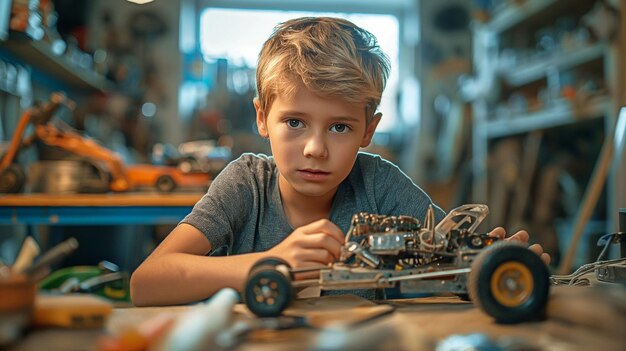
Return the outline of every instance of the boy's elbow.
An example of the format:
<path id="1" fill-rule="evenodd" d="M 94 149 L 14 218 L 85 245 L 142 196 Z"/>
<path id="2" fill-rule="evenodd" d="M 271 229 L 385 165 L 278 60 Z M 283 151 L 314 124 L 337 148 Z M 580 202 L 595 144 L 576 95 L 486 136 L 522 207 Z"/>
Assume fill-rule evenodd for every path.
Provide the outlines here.
<path id="1" fill-rule="evenodd" d="M 149 305 L 148 301 L 148 297 L 146 293 L 147 290 L 145 286 L 145 279 L 142 275 L 141 269 L 139 268 L 130 276 L 130 294 L 131 300 L 134 305 L 138 307 L 143 307 Z"/>

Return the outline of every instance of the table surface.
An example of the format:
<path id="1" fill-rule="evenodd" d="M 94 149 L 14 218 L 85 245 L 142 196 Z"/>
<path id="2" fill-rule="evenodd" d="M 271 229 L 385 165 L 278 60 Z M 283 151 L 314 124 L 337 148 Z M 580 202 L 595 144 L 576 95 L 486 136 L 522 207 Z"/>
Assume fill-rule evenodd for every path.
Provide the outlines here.
<path id="1" fill-rule="evenodd" d="M 549 350 L 624 350 L 626 339 L 623 327 L 626 323 L 626 288 L 560 287 L 552 289 L 545 320 L 514 325 L 499 325 L 471 303 L 464 302 L 455 297 L 434 297 L 385 301 L 395 307 L 395 311 L 364 324 L 344 329 L 330 329 L 300 328 L 276 331 L 272 330 L 257 334 L 237 346 L 236 350 L 297 350 L 321 348 L 331 342 L 336 349 L 433 350 L 443 342 L 451 342 L 450 336 L 479 333 L 505 349 Z M 110 317 L 104 330 L 69 330 L 53 329 L 39 330 L 28 333 L 22 341 L 12 346 L 8 350 L 94 350 L 97 338 L 107 333 L 111 335 L 164 312 L 182 315 L 193 306 L 133 308 L 117 308 Z M 310 311 L 330 310 L 349 313 L 359 306 L 368 305 L 370 301 L 348 297 L 327 296 L 320 298 L 301 301 L 299 306 Z M 243 305 L 236 305 L 236 319 L 250 319 L 249 314 Z M 341 341 L 346 343 L 337 348 Z"/>
<path id="2" fill-rule="evenodd" d="M 105 194 L 31 194 L 9 195 L 0 195 L 0 207 L 29 207 L 33 206 L 42 207 L 65 207 L 88 206 L 102 207 L 119 206 L 192 206 L 205 194 L 201 193 L 173 193 L 169 194 L 151 193 L 109 193 Z"/>

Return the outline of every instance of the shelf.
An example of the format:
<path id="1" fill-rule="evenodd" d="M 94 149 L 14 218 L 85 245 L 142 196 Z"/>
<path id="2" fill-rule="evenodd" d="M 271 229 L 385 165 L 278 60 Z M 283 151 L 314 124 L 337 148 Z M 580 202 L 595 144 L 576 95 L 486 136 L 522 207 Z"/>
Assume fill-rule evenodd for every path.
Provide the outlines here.
<path id="1" fill-rule="evenodd" d="M 112 83 L 108 81 L 101 75 L 93 71 L 82 68 L 71 64 L 65 56 L 56 56 L 45 42 L 19 38 L 15 39 L 10 39 L 7 41 L 0 41 L 0 49 L 15 57 L 23 63 L 30 66 L 34 69 L 40 71 L 53 77 L 76 88 L 100 91 L 107 91 L 112 89 Z"/>
<path id="2" fill-rule="evenodd" d="M 488 27 L 491 31 L 498 32 L 502 32 L 513 27 L 528 18 L 538 13 L 557 2 L 557 0 L 528 0 L 518 5 L 508 5 L 503 10 L 497 11 L 489 22 Z"/>
<path id="3" fill-rule="evenodd" d="M 114 194 L 34 194 L 0 195 L 0 226 L 5 225 L 121 225 L 131 224 L 136 225 L 176 224 L 190 213 L 196 202 L 202 198 L 203 193 L 175 194 L 139 193 L 116 193 Z"/>
<path id="4" fill-rule="evenodd" d="M 114 206 L 124 207 L 122 206 L 192 206 L 201 199 L 204 193 L 171 193 L 167 194 L 153 193 L 118 193 L 96 194 L 45 194 L 41 193 L 35 194 L 0 195 L 0 207 L 49 206 L 74 207 L 93 206 L 99 207 L 105 206 L 109 207 Z"/>
<path id="5" fill-rule="evenodd" d="M 605 44 L 595 44 L 578 50 L 570 52 L 561 52 L 552 55 L 546 59 L 534 59 L 532 62 L 518 66 L 499 69 L 499 74 L 502 75 L 509 85 L 516 87 L 532 82 L 545 77 L 548 70 L 555 68 L 560 70 L 564 70 L 581 65 L 604 56 L 608 49 Z"/>
<path id="6" fill-rule="evenodd" d="M 574 108 L 569 104 L 563 104 L 553 108 L 539 112 L 522 115 L 503 120 L 485 122 L 486 132 L 487 138 L 496 138 L 514 135 L 541 129 L 546 129 L 554 127 L 568 125 L 579 121 L 595 119 L 604 116 L 606 110 L 610 103 L 610 99 L 606 97 L 594 98 L 594 99 L 580 107 Z"/>

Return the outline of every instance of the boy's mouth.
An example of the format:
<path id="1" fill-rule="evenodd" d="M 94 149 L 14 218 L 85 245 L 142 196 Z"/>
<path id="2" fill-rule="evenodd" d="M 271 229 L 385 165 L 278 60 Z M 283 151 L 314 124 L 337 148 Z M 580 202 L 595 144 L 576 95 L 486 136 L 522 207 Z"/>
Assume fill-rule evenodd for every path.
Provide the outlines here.
<path id="1" fill-rule="evenodd" d="M 330 173 L 331 172 L 326 172 L 321 170 L 315 169 L 301 169 L 297 171 L 300 176 L 308 180 L 321 180 L 327 177 Z"/>

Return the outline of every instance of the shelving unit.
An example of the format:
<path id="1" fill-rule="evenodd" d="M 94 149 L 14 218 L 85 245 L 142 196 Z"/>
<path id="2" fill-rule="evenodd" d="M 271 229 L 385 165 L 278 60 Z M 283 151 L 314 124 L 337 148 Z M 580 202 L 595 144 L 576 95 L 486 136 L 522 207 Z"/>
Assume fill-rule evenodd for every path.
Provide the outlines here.
<path id="1" fill-rule="evenodd" d="M 537 112 L 512 117 L 505 120 L 489 121 L 485 123 L 488 139 L 504 137 L 530 132 L 535 130 L 546 129 L 573 124 L 578 122 L 592 119 L 601 118 L 610 110 L 611 100 L 607 97 L 599 97 L 584 105 L 575 107 L 570 104 L 565 102 L 554 107 Z"/>
<path id="2" fill-rule="evenodd" d="M 556 24 L 561 15 L 579 19 L 596 5 L 594 0 L 575 1 L 555 0 L 508 1 L 494 13 L 490 21 L 473 27 L 474 61 L 478 85 L 483 89 L 471 97 L 473 116 L 472 167 L 473 172 L 472 199 L 496 207 L 496 211 L 508 213 L 507 223 L 489 223 L 490 226 L 528 224 L 534 210 L 533 200 L 523 201 L 525 208 L 514 210 L 519 201 L 514 197 L 522 192 L 529 197 L 538 196 L 542 167 L 555 167 L 549 159 L 553 153 L 563 154 L 569 152 L 566 137 L 562 137 L 562 131 L 607 137 L 612 135 L 620 106 L 624 106 L 625 99 L 623 77 L 625 67 L 623 42 L 624 30 L 619 33 L 621 37 L 610 42 L 597 40 L 552 50 L 533 53 L 534 45 L 523 42 L 536 37 L 539 29 Z M 619 171 L 625 168 L 623 157 L 609 174 L 601 199 L 607 202 L 598 205 L 592 223 L 604 223 L 605 232 L 615 231 L 617 209 L 625 206 L 624 175 Z M 599 76 L 603 86 L 590 94 L 580 94 L 573 87 L 568 88 L 577 96 L 556 96 L 549 84 L 555 73 L 558 77 L 565 72 L 576 79 L 591 74 Z M 494 151 L 506 140 L 518 142 L 520 154 L 511 154 L 506 167 L 516 164 L 508 172 L 517 172 L 510 177 L 517 183 L 504 185 L 496 183 L 509 181 L 501 178 L 493 179 L 491 174 L 500 170 Z M 528 107 L 524 113 L 514 108 L 497 109 L 496 106 L 510 104 L 508 97 L 515 93 L 525 99 L 533 98 L 537 104 Z M 597 150 L 596 158 L 584 160 L 588 174 L 578 175 L 580 181 L 592 178 L 603 155 Z M 555 233 L 563 228 L 557 228 L 559 221 L 575 222 L 575 217 L 559 218 L 549 219 Z M 505 50 L 516 52 L 517 56 L 507 64 L 501 58 Z M 550 152 L 545 151 L 546 138 L 553 138 L 560 135 L 563 140 L 550 140 Z M 622 8 L 621 18 L 623 24 L 625 0 L 611 1 Z M 500 193 L 503 189 L 511 192 L 506 196 Z M 582 184 L 581 195 L 585 192 L 586 184 Z M 510 223 L 520 219 L 524 215 L 524 220 L 519 223 Z M 568 244 L 560 243 L 561 250 Z M 600 149 L 601 142 L 593 148 Z M 565 235 L 558 233 L 561 241 Z M 596 218 L 599 212 L 604 218 Z M 545 88 L 543 96 L 538 93 Z M 531 164 L 532 170 L 525 169 Z M 502 92 L 497 97 L 495 91 Z"/>
<path id="3" fill-rule="evenodd" d="M 20 62 L 57 79 L 61 82 L 78 89 L 84 89 L 94 91 L 108 91 L 112 89 L 112 85 L 101 75 L 91 70 L 85 69 L 71 63 L 67 57 L 55 55 L 47 43 L 40 41 L 34 41 L 27 38 L 15 38 L 15 35 L 7 41 L 1 42 L 0 49 L 11 57 Z"/>
<path id="4" fill-rule="evenodd" d="M 597 59 L 601 59 L 607 52 L 608 48 L 606 44 L 599 43 L 587 46 L 571 52 L 559 52 L 549 57 L 543 57 L 537 58 L 530 62 L 513 67 L 504 69 L 499 69 L 498 74 L 504 78 L 510 86 L 521 86 L 543 78 L 549 70 L 566 70 Z"/>
<path id="5" fill-rule="evenodd" d="M 516 6 L 507 6 L 496 13 L 487 25 L 489 31 L 496 32 L 502 32 L 539 13 L 557 2 L 559 0 L 529 0 Z"/>

